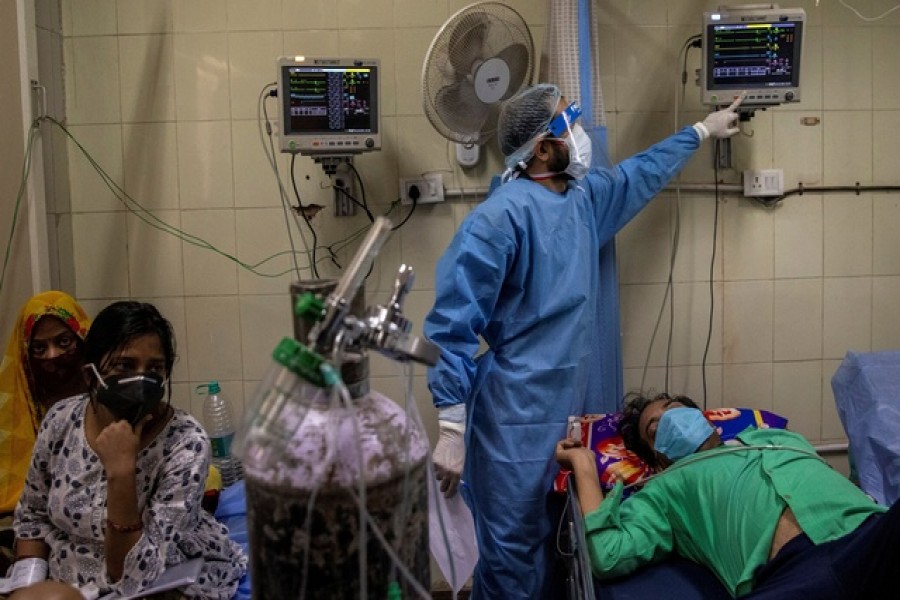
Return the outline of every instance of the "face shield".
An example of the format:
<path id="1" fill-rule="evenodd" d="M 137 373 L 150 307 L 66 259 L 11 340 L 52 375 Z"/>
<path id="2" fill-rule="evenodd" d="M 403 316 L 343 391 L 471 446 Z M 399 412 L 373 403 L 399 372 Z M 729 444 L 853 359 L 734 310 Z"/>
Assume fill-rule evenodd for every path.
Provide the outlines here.
<path id="1" fill-rule="evenodd" d="M 557 86 L 550 84 L 539 84 L 526 89 L 504 102 L 499 116 L 497 129 L 499 147 L 505 158 L 505 164 L 507 171 L 504 175 L 504 180 L 518 170 L 522 170 L 533 155 L 537 141 L 548 135 L 548 126 L 555 116 L 561 93 Z"/>

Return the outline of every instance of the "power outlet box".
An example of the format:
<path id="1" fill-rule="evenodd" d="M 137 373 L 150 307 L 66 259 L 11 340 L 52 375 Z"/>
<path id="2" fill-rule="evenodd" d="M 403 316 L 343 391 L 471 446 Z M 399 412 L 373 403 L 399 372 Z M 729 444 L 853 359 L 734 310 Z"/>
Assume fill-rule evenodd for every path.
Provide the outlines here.
<path id="1" fill-rule="evenodd" d="M 412 204 L 413 195 L 417 193 L 416 204 L 439 203 L 445 200 L 442 175 L 439 173 L 433 173 L 416 178 L 400 178 L 400 192 L 401 204 L 408 205 Z"/>
<path id="2" fill-rule="evenodd" d="M 745 170 L 743 173 L 744 197 L 769 197 L 782 195 L 784 191 L 783 186 L 783 169 L 762 169 L 760 170 Z"/>

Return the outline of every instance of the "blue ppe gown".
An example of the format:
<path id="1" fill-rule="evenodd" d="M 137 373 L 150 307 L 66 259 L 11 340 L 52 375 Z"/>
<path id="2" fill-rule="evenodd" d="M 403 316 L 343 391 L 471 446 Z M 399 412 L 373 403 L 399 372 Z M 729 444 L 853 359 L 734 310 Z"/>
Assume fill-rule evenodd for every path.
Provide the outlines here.
<path id="1" fill-rule="evenodd" d="M 464 402 L 467 408 L 466 455 L 463 477 L 475 522 L 480 558 L 474 575 L 473 598 L 520 599 L 560 597 L 564 590 L 555 587 L 547 575 L 551 559 L 550 545 L 556 526 L 547 515 L 547 497 L 557 467 L 554 458 L 555 443 L 565 435 L 567 416 L 600 411 L 601 386 L 599 374 L 601 303 L 599 291 L 609 277 L 600 266 L 600 249 L 678 173 L 700 145 L 699 135 L 690 126 L 610 169 L 592 170 L 583 180 L 570 182 L 565 193 L 557 193 L 524 177 L 505 183 L 467 216 L 436 267 L 436 303 L 426 318 L 423 333 L 442 350 L 439 363 L 428 371 L 429 388 L 438 409 Z M 476 358 L 481 338 L 487 343 L 488 349 Z"/>

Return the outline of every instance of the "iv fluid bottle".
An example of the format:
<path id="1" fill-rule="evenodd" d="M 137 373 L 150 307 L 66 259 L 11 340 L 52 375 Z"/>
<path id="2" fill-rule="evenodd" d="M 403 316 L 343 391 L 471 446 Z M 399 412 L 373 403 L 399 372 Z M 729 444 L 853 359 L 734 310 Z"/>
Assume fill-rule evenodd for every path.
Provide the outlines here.
<path id="1" fill-rule="evenodd" d="M 221 473 L 223 485 L 227 487 L 242 478 L 242 469 L 240 463 L 232 451 L 232 443 L 235 432 L 235 426 L 230 407 L 226 400 L 220 395 L 221 389 L 217 381 L 213 381 L 208 384 L 201 385 L 196 389 L 206 388 L 207 394 L 203 409 L 205 427 L 210 440 L 212 453 L 211 462 Z"/>

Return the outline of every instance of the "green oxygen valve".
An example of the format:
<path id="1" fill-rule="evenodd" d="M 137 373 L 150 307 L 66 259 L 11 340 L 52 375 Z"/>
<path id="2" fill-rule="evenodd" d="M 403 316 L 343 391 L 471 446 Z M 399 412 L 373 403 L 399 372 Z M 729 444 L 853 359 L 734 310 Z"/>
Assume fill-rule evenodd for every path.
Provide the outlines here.
<path id="1" fill-rule="evenodd" d="M 321 321 L 325 315 L 325 306 L 323 300 L 317 295 L 311 292 L 305 292 L 297 298 L 294 308 L 295 315 L 300 317 L 307 321 L 314 322 Z"/>
<path id="2" fill-rule="evenodd" d="M 319 387 L 327 387 L 331 385 L 320 367 L 325 363 L 324 358 L 296 340 L 285 336 L 276 347 L 273 353 L 272 357 L 276 362 L 295 374 Z"/>

